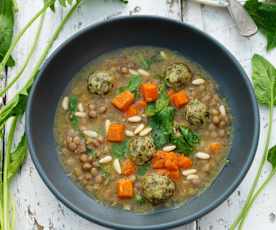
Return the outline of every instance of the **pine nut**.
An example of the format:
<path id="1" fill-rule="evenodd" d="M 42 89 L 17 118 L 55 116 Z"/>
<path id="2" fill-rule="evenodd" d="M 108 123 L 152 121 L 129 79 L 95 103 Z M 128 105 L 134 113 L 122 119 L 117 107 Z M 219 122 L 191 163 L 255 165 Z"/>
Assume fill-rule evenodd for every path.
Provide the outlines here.
<path id="1" fill-rule="evenodd" d="M 145 125 L 143 124 L 139 124 L 141 125 L 138 125 L 134 131 L 134 134 L 137 135 L 138 134 L 144 129 Z"/>
<path id="2" fill-rule="evenodd" d="M 222 116 L 226 116 L 226 110 L 224 105 L 220 105 L 219 108 L 219 110 Z"/>
<path id="3" fill-rule="evenodd" d="M 190 175 L 188 175 L 187 178 L 187 180 L 195 180 L 199 179 L 199 176 L 194 174 Z"/>
<path id="4" fill-rule="evenodd" d="M 195 169 L 186 169 L 188 170 L 183 170 L 182 173 L 184 176 L 188 176 L 196 173 L 198 171 Z"/>
<path id="5" fill-rule="evenodd" d="M 110 156 L 106 156 L 102 158 L 99 160 L 100 165 L 101 164 L 103 164 L 108 163 L 112 161 L 112 157 Z"/>
<path id="6" fill-rule="evenodd" d="M 111 124 L 111 121 L 110 120 L 106 120 L 105 123 L 105 129 L 106 135 L 108 132 L 109 128 Z"/>
<path id="7" fill-rule="evenodd" d="M 79 112 L 84 112 L 84 108 L 81 102 L 80 104 L 79 102 L 78 107 Z"/>
<path id="8" fill-rule="evenodd" d="M 166 60 L 167 58 L 167 56 L 165 52 L 163 51 L 161 51 L 160 54 L 161 57 Z"/>
<path id="9" fill-rule="evenodd" d="M 197 152 L 195 155 L 196 158 L 206 160 L 210 158 L 210 155 L 207 153 L 201 152 Z"/>
<path id="10" fill-rule="evenodd" d="M 168 152 L 172 151 L 176 149 L 176 146 L 174 145 L 166 145 L 168 146 L 164 146 L 162 150 L 166 152 Z"/>
<path id="11" fill-rule="evenodd" d="M 69 108 L 69 98 L 68 97 L 64 97 L 62 103 L 62 107 L 66 112 Z"/>
<path id="12" fill-rule="evenodd" d="M 144 129 L 139 133 L 139 136 L 145 136 L 149 134 L 152 130 L 152 128 L 150 127 L 148 127 Z"/>
<path id="13" fill-rule="evenodd" d="M 83 133 L 85 135 L 92 138 L 97 138 L 98 137 L 98 133 L 94 131 L 90 130 L 84 130 Z"/>
<path id="14" fill-rule="evenodd" d="M 205 80 L 201 78 L 199 78 L 192 81 L 193 86 L 194 85 L 200 85 L 205 83 Z"/>
<path id="15" fill-rule="evenodd" d="M 86 117 L 87 114 L 84 112 L 75 112 L 75 116 L 82 118 Z"/>
<path id="16" fill-rule="evenodd" d="M 134 132 L 129 130 L 125 130 L 125 135 L 129 137 L 131 137 L 135 136 Z"/>
<path id="17" fill-rule="evenodd" d="M 150 75 L 150 73 L 143 69 L 138 69 L 138 73 L 145 77 L 149 77 Z"/>
<path id="18" fill-rule="evenodd" d="M 133 117 L 129 117 L 128 120 L 129 122 L 133 122 L 133 123 L 137 122 L 141 122 L 142 121 L 142 117 L 140 116 L 131 116 Z"/>
<path id="19" fill-rule="evenodd" d="M 115 170 L 118 174 L 119 174 L 123 173 L 121 172 L 121 168 L 119 159 L 115 159 L 113 162 L 113 166 Z"/>
<path id="20" fill-rule="evenodd" d="M 136 71 L 132 69 L 129 69 L 129 73 L 133 75 L 138 75 L 140 74 Z"/>

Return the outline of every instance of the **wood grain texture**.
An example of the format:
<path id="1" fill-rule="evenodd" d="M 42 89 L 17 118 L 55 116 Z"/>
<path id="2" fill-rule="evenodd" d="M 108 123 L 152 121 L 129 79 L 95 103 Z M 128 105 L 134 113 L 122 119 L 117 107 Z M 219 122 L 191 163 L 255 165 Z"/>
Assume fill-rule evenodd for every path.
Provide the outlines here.
<path id="1" fill-rule="evenodd" d="M 12 185 L 12 193 L 16 202 L 17 207 L 16 212 L 16 229 L 21 230 L 69 230 L 106 229 L 83 219 L 64 206 L 64 205 L 57 201 L 42 181 L 37 172 L 29 156 L 27 161 Z M 110 1 L 95 0 L 93 1 L 87 1 L 79 8 L 74 16 L 69 21 L 54 45 L 53 50 L 71 35 L 93 23 L 104 20 L 123 15 L 146 14 L 158 15 L 181 20 L 181 12 L 180 1 L 172 1 L 156 0 L 151 2 L 148 0 L 131 0 L 128 5 L 121 4 L 116 0 Z M 46 16 L 42 35 L 40 39 L 39 46 L 34 55 L 31 62 L 31 66 L 27 68 L 21 80 L 8 93 L 7 98 L 11 98 L 22 86 L 28 77 L 41 52 L 54 30 L 67 11 L 57 7 L 55 14 L 48 12 Z M 14 56 L 17 61 L 17 66 L 7 72 L 10 80 L 16 73 L 29 50 L 37 27 L 37 22 L 24 37 L 14 52 Z M 17 0 L 19 11 L 16 18 L 17 24 L 16 31 L 19 31 L 31 17 L 41 6 L 42 1 L 22 0 Z M 192 224 L 176 229 L 191 230 L 196 229 L 196 224 Z M 22 123 L 18 131 L 18 140 L 24 127 Z"/>
<path id="2" fill-rule="evenodd" d="M 258 53 L 262 54 L 276 64 L 276 52 L 266 53 L 265 48 L 266 43 L 262 35 L 258 34 L 250 38 L 244 38 L 239 35 L 231 18 L 226 10 L 207 7 L 190 1 L 170 0 L 129 0 L 129 5 L 122 5 L 116 0 L 86 0 L 67 24 L 52 50 L 73 34 L 91 24 L 100 21 L 123 15 L 144 14 L 158 15 L 184 21 L 206 32 L 219 41 L 239 60 L 250 77 L 251 69 L 250 61 L 253 54 Z M 16 229 L 21 230 L 70 230 L 105 229 L 79 217 L 55 199 L 38 175 L 29 156 L 26 163 L 12 185 L 12 192 L 16 201 L 17 209 Z M 248 174 L 243 182 L 228 200 L 212 212 L 191 225 L 177 228 L 188 230 L 196 229 L 205 230 L 218 230 L 227 229 L 242 206 L 256 171 L 257 166 L 261 157 L 267 124 L 267 113 L 266 109 L 261 108 L 261 137 L 256 158 Z M 256 230 L 262 229 L 269 230 L 276 229 L 275 215 L 276 211 L 275 205 L 276 201 L 276 179 L 274 179 L 257 201 L 245 225 L 245 229 Z M 58 7 L 55 14 L 48 12 L 46 17 L 40 42 L 32 60 L 23 77 L 8 93 L 7 98 L 11 97 L 23 84 L 27 78 L 40 53 L 54 29 L 66 12 Z M 42 1 L 22 0 L 17 0 L 19 10 L 16 20 L 16 31 L 19 31 L 28 20 L 42 5 Z M 36 25 L 23 38 L 13 55 L 17 61 L 17 66 L 8 72 L 8 79 L 14 76 L 29 50 L 36 29 Z M 23 123 L 18 134 L 18 138 L 23 129 Z M 274 124 L 274 137 L 276 133 Z M 276 140 L 273 138 L 274 145 Z M 265 171 L 268 172 L 268 166 Z"/>

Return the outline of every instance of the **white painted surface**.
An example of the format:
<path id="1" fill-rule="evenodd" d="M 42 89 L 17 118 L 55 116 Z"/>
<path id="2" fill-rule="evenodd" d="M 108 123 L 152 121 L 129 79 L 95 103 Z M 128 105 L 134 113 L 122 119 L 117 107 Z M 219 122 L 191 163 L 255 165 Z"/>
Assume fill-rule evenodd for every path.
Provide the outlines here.
<path id="1" fill-rule="evenodd" d="M 159 15 L 185 21 L 206 32 L 226 46 L 230 51 L 240 62 L 250 76 L 251 72 L 250 59 L 255 52 L 263 54 L 276 64 L 276 52 L 265 53 L 265 41 L 262 35 L 258 34 L 250 38 L 244 38 L 240 37 L 229 15 L 225 9 L 217 9 L 203 6 L 196 3 L 177 0 L 129 0 L 129 5 L 122 5 L 116 0 L 86 0 L 67 24 L 61 35 L 53 46 L 56 47 L 73 34 L 83 28 L 93 23 L 121 15 L 138 14 L 146 14 Z M 26 163 L 12 185 L 12 190 L 17 206 L 16 230 L 74 230 L 105 229 L 83 219 L 75 214 L 55 199 L 39 177 L 29 156 Z M 256 171 L 256 167 L 261 157 L 267 123 L 267 111 L 261 107 L 261 137 L 256 159 L 244 181 L 228 200 L 209 214 L 197 221 L 187 226 L 180 227 L 176 229 L 190 230 L 194 229 L 207 230 L 217 230 L 228 229 L 230 224 L 240 209 L 246 197 L 248 190 Z M 270 230 L 276 229 L 275 215 L 276 213 L 276 177 L 257 201 L 249 216 L 244 229 L 257 230 L 261 229 Z M 57 6 L 56 14 L 49 12 L 45 20 L 44 27 L 39 46 L 31 64 L 34 64 L 52 32 L 65 13 Z M 19 10 L 16 21 L 17 26 L 16 31 L 18 31 L 39 8 L 42 1 L 24 0 L 17 0 Z M 33 29 L 24 37 L 14 53 L 14 56 L 17 61 L 17 66 L 8 72 L 8 78 L 14 75 L 19 66 L 29 49 L 34 36 L 35 28 L 31 28 Z M 22 86 L 24 78 L 13 89 L 9 91 L 8 98 L 13 94 Z M 24 75 L 25 80 L 31 70 L 30 66 Z M 274 124 L 274 138 L 276 133 Z M 273 137 L 274 145 L 276 141 Z M 266 171 L 270 170 L 267 166 Z"/>

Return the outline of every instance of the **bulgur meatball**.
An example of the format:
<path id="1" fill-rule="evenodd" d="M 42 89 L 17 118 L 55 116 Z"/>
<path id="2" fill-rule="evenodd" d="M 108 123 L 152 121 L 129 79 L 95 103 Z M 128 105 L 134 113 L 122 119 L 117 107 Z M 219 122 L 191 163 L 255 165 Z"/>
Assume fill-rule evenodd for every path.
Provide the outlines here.
<path id="1" fill-rule="evenodd" d="M 156 150 L 155 151 L 155 146 L 153 140 L 151 136 L 144 136 L 146 137 L 142 137 L 132 138 L 129 142 L 129 155 L 132 161 L 136 163 L 134 164 L 141 165 L 142 165 L 149 161 L 153 156 Z"/>
<path id="2" fill-rule="evenodd" d="M 106 71 L 99 71 L 92 73 L 88 78 L 88 89 L 91 93 L 99 95 L 104 95 L 108 93 L 111 89 L 113 86 L 113 80 L 111 74 Z"/>
<path id="3" fill-rule="evenodd" d="M 189 123 L 189 124 L 193 126 L 200 127 L 204 125 L 205 124 L 209 117 L 209 113 L 207 109 L 207 106 L 198 100 L 197 99 L 193 99 L 195 100 L 190 101 L 186 107 L 185 110 L 185 118 Z"/>
<path id="4" fill-rule="evenodd" d="M 174 194 L 175 190 L 175 185 L 173 181 L 168 177 L 166 176 L 162 176 L 155 173 L 152 173 L 154 174 L 144 176 L 142 180 L 142 195 L 150 202 L 155 205 L 159 204 L 169 199 Z"/>
<path id="5" fill-rule="evenodd" d="M 192 74 L 189 68 L 186 64 L 182 63 L 175 63 L 168 66 L 165 73 L 165 79 L 168 85 L 173 88 L 176 89 L 177 89 L 182 87 L 192 79 Z"/>

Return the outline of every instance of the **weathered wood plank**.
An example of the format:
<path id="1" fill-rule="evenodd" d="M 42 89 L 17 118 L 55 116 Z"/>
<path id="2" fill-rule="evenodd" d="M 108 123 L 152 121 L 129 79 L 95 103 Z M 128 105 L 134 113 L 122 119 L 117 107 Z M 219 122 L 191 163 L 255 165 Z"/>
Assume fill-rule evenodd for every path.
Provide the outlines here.
<path id="1" fill-rule="evenodd" d="M 201 29 L 203 30 L 222 43 L 240 62 L 248 74 L 251 79 L 251 58 L 254 53 L 260 53 L 266 56 L 276 65 L 276 52 L 274 51 L 269 54 L 265 53 L 265 39 L 259 34 L 258 34 L 250 38 L 245 38 L 240 36 L 228 12 L 224 9 L 219 9 L 202 6 L 201 5 L 202 25 Z M 267 128 L 267 110 L 261 108 L 260 112 L 261 116 L 261 136 L 256 158 L 250 170 L 242 184 L 238 188 L 229 199 L 211 213 L 199 220 L 199 229 L 206 230 L 214 229 L 216 230 L 229 229 L 230 225 L 240 210 L 245 199 L 254 177 L 257 170 L 257 166 L 260 161 L 264 145 L 265 136 Z M 276 190 L 275 184 L 276 180 L 274 179 L 263 194 L 257 201 L 250 215 L 246 224 L 245 229 L 275 229 L 275 217 L 276 209 L 274 205 L 276 198 L 273 194 L 275 194 Z M 266 167 L 265 174 L 269 172 L 269 167 Z M 273 143 L 275 144 L 275 139 L 273 139 Z M 198 8 L 196 12 L 198 13 Z M 189 13 L 195 15 L 191 12 Z"/>
<path id="2" fill-rule="evenodd" d="M 37 229 L 58 229 L 75 230 L 77 225 L 77 230 L 96 229 L 105 229 L 79 217 L 56 200 L 44 184 L 38 175 L 29 156 L 26 163 L 18 176 L 12 185 L 12 192 L 16 202 L 17 208 L 16 229 L 24 230 Z M 56 47 L 71 35 L 83 28 L 91 24 L 101 20 L 107 20 L 110 18 L 122 15 L 143 14 L 151 14 L 164 16 L 180 20 L 181 14 L 180 1 L 176 0 L 167 1 L 163 0 L 150 1 L 146 0 L 133 0 L 127 5 L 120 4 L 117 0 L 109 1 L 96 0 L 94 1 L 87 1 L 79 8 L 77 12 L 68 23 L 53 47 Z M 49 37 L 53 30 L 65 13 L 59 8 L 57 8 L 56 14 L 49 12 L 46 17 L 42 36 L 40 40 L 39 47 L 32 60 L 33 65 L 38 58 L 40 52 L 45 45 Z M 16 31 L 19 31 L 26 22 L 41 6 L 41 2 L 29 0 L 18 0 L 19 12 L 17 16 L 17 26 Z M 21 62 L 26 55 L 30 47 L 31 41 L 33 39 L 36 27 L 34 26 L 30 32 L 26 35 L 14 53 L 15 58 Z M 20 88 L 30 73 L 32 68 L 28 67 L 22 79 L 8 94 L 9 99 Z M 194 230 L 196 225 L 192 224 L 178 229 Z M 14 75 L 18 69 L 18 65 L 9 71 L 9 77 Z"/>

